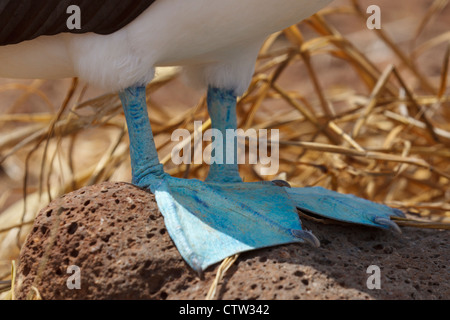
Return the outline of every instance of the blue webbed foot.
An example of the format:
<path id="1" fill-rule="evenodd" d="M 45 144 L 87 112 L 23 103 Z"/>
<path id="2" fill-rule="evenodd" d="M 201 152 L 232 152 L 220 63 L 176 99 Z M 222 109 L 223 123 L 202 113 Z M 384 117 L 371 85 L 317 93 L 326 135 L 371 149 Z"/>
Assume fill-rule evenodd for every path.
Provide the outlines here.
<path id="1" fill-rule="evenodd" d="M 295 206 L 290 200 L 284 189 L 266 183 L 227 183 L 205 182 L 194 179 L 181 179 L 170 177 L 166 177 L 157 184 L 153 184 L 151 188 L 155 196 L 160 210 L 164 217 L 167 230 L 180 253 L 191 267 L 199 273 L 209 266 L 237 253 L 277 245 L 305 241 L 315 246 L 319 246 L 319 241 L 312 233 L 303 230 Z"/>
<path id="2" fill-rule="evenodd" d="M 395 216 L 404 217 L 404 213 L 400 210 L 396 209 L 348 194 L 343 194 L 320 187 L 307 187 L 305 188 L 285 188 L 290 198 L 300 210 L 305 210 L 326 218 L 344 222 L 360 224 L 391 230 L 401 233 L 401 231 L 397 224 L 389 218 Z"/>

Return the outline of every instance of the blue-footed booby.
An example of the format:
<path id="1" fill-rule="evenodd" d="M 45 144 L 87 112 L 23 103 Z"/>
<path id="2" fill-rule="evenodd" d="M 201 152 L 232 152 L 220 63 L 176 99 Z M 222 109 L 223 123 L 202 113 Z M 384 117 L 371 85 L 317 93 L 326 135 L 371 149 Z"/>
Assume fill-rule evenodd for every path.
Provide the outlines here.
<path id="1" fill-rule="evenodd" d="M 0 0 L 0 78 L 56 78 L 77 77 L 95 86 L 119 93 L 128 126 L 133 183 L 154 193 L 169 234 L 186 262 L 198 272 L 234 254 L 259 248 L 304 241 L 318 246 L 320 241 L 311 233 L 303 229 L 296 208 L 313 212 L 333 219 L 389 229 L 399 230 L 396 224 L 390 220 L 390 216 L 401 215 L 400 211 L 366 200 L 316 187 L 310 188 L 290 188 L 287 184 L 267 181 L 244 183 L 239 174 L 237 161 L 230 163 L 212 163 L 206 180 L 174 178 L 165 173 L 159 161 L 147 112 L 145 86 L 153 79 L 155 68 L 161 66 L 185 66 L 191 80 L 208 88 L 207 105 L 213 128 L 223 133 L 229 129 L 237 129 L 236 110 L 236 99 L 244 93 L 251 80 L 259 50 L 267 37 L 308 17 L 329 4 L 330 0 L 64 0 Z M 80 21 L 70 21 L 75 18 L 77 13 Z M 222 145 L 224 155 L 228 150 Z"/>

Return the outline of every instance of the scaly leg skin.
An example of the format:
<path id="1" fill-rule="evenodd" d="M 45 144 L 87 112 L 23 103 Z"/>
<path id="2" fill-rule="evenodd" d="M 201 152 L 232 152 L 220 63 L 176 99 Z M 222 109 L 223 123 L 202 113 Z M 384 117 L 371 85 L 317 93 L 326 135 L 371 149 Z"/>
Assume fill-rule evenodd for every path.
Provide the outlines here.
<path id="1" fill-rule="evenodd" d="M 226 130 L 233 130 L 237 129 L 236 102 L 236 97 L 232 91 L 209 88 L 207 98 L 208 113 L 209 113 L 211 119 L 212 129 L 220 131 L 223 137 L 222 141 L 218 141 L 214 140 L 212 144 L 212 149 L 218 159 L 222 159 L 223 164 L 216 163 L 212 163 L 206 181 L 217 182 L 242 182 L 239 172 L 237 158 L 237 139 L 234 141 L 228 141 L 228 146 L 227 148 Z M 227 159 L 228 157 L 232 159 Z"/>
<path id="2" fill-rule="evenodd" d="M 232 164 L 212 164 L 210 172 L 205 182 L 195 179 L 181 179 L 172 177 L 164 173 L 162 166 L 159 162 L 147 113 L 145 87 L 132 87 L 120 93 L 129 131 L 133 183 L 141 187 L 150 189 L 154 194 L 160 210 L 164 217 L 167 230 L 180 253 L 189 265 L 195 270 L 200 273 L 209 266 L 237 253 L 281 244 L 306 241 L 319 246 L 318 240 L 310 233 L 303 230 L 295 207 L 283 189 L 267 183 L 243 183 L 238 173 L 237 161 Z M 236 97 L 229 91 L 210 89 L 208 95 L 209 109 L 212 119 L 212 127 L 224 133 L 225 129 L 236 129 Z M 223 157 L 227 156 L 226 144 L 213 141 L 215 152 L 220 152 L 222 146 Z"/>
<path id="3" fill-rule="evenodd" d="M 361 223 L 371 220 L 368 224 L 384 228 L 392 227 L 388 216 L 396 214 L 389 208 L 361 199 L 330 192 L 324 189 L 308 188 L 290 188 L 281 182 L 267 183 L 262 182 L 244 183 L 239 176 L 237 161 L 237 144 L 233 142 L 234 150 L 227 149 L 225 138 L 227 129 L 236 129 L 236 97 L 232 91 L 214 88 L 208 89 L 208 109 L 212 122 L 212 128 L 220 131 L 225 139 L 221 141 L 213 141 L 213 150 L 223 156 L 224 163 L 213 163 L 205 182 L 195 179 L 179 179 L 167 175 L 159 161 L 147 112 L 145 87 L 131 87 L 120 93 L 129 131 L 133 183 L 141 187 L 150 189 L 154 194 L 160 210 L 163 215 L 168 232 L 185 261 L 195 270 L 200 273 L 209 266 L 237 253 L 282 244 L 305 241 L 318 247 L 319 241 L 312 233 L 303 230 L 296 209 L 300 207 L 338 220 Z M 356 206 L 352 212 L 358 218 L 350 219 L 348 214 L 341 214 Z M 371 215 L 365 213 L 378 209 L 383 214 Z M 311 196 L 306 193 L 311 190 L 317 190 L 316 196 Z M 327 196 L 326 207 L 321 201 Z M 226 160 L 227 155 L 231 158 L 232 162 Z M 304 200 L 309 195 L 312 201 Z"/>

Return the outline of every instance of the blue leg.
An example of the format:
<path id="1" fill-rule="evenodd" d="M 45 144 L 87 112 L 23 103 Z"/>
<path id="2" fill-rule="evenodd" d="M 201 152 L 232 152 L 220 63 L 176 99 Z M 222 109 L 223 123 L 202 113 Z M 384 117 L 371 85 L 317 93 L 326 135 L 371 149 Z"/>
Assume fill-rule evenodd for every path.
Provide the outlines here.
<path id="1" fill-rule="evenodd" d="M 161 179 L 166 175 L 163 169 L 163 165 L 159 163 L 158 155 L 155 145 L 147 111 L 145 87 L 130 87 L 119 93 L 122 103 L 127 123 L 130 142 L 130 154 L 132 170 L 132 183 L 144 188 L 149 187 Z"/>
<path id="2" fill-rule="evenodd" d="M 234 141 L 228 141 L 228 145 L 227 147 L 226 130 L 229 129 L 234 130 L 237 128 L 236 105 L 236 100 L 237 98 L 232 90 L 222 90 L 215 88 L 209 88 L 207 98 L 208 111 L 211 119 L 212 128 L 220 131 L 223 137 L 222 141 L 213 141 L 213 150 L 222 154 L 218 157 L 223 159 L 223 164 L 212 163 L 206 181 L 225 182 L 242 182 L 239 173 L 237 158 L 237 139 Z M 227 160 L 227 156 L 232 159 Z"/>

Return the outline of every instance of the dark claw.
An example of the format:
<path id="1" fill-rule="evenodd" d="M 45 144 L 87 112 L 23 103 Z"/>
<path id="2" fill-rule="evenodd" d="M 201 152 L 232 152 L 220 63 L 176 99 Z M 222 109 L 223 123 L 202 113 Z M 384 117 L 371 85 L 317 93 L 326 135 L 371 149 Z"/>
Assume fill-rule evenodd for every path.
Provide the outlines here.
<path id="1" fill-rule="evenodd" d="M 297 238 L 301 239 L 308 243 L 314 247 L 320 247 L 320 241 L 316 238 L 312 232 L 305 230 L 292 230 L 292 234 Z"/>
<path id="2" fill-rule="evenodd" d="M 291 188 L 291 186 L 287 181 L 281 180 L 273 180 L 272 183 L 273 184 L 276 186 L 281 187 L 286 187 Z"/>
<path id="3" fill-rule="evenodd" d="M 383 227 L 385 227 L 391 230 L 401 234 L 402 232 L 400 228 L 396 223 L 391 220 L 387 218 L 381 217 L 375 217 L 373 221 Z"/>
<path id="4" fill-rule="evenodd" d="M 406 218 L 406 216 L 404 212 L 402 210 L 394 208 L 393 211 L 394 211 L 394 215 L 402 218 Z"/>

